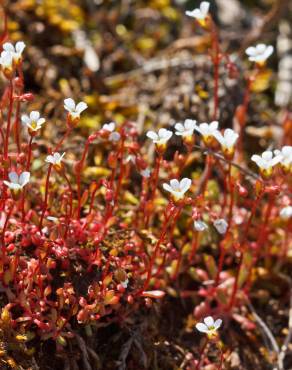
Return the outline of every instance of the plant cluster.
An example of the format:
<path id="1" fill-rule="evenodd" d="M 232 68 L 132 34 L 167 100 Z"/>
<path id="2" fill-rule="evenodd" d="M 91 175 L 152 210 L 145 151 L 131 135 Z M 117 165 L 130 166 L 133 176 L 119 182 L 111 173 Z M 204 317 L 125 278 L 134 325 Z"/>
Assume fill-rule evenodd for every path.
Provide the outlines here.
<path id="1" fill-rule="evenodd" d="M 5 31 L 2 38 L 1 69 L 4 84 L 1 101 L 0 132 L 1 145 L 0 164 L 0 218 L 1 244 L 0 271 L 2 315 L 15 334 L 12 341 L 27 342 L 38 336 L 42 341 L 53 339 L 59 347 L 65 346 L 80 325 L 90 330 L 103 320 L 107 322 L 122 321 L 142 306 L 151 307 L 153 301 L 162 300 L 181 275 L 188 275 L 199 285 L 194 313 L 197 323 L 196 328 L 208 338 L 197 357 L 191 358 L 188 365 L 190 369 L 199 369 L 208 359 L 206 348 L 213 342 L 221 352 L 218 368 L 223 367 L 224 353 L 218 329 L 231 317 L 247 328 L 251 323 L 238 312 L 238 307 L 247 302 L 254 280 L 254 274 L 258 266 L 284 266 L 291 240 L 292 212 L 291 197 L 292 147 L 288 145 L 247 158 L 243 145 L 244 130 L 248 117 L 247 112 L 251 95 L 250 88 L 266 67 L 267 60 L 273 52 L 273 47 L 261 44 L 245 50 L 252 66 L 246 73 L 246 96 L 235 112 L 236 127 L 220 130 L 219 68 L 224 68 L 235 79 L 240 73 L 235 63 L 220 48 L 218 31 L 209 11 L 209 3 L 203 2 L 198 9 L 186 13 L 212 37 L 210 56 L 214 67 L 213 113 L 209 123 L 198 123 L 192 118 L 171 127 L 150 130 L 142 138 L 135 122 L 108 123 L 90 134 L 78 160 L 74 162 L 66 148 L 88 105 L 82 101 L 77 103 L 71 98 L 64 99 L 64 119 L 65 133 L 54 146 L 39 148 L 39 140 L 47 120 L 39 111 L 29 111 L 29 104 L 35 97 L 25 90 L 22 64 L 25 53 L 25 42 L 9 43 Z M 100 146 L 107 154 L 106 159 L 109 175 L 90 182 L 84 180 L 84 172 L 89 161 L 92 146 Z M 204 159 L 204 169 L 199 177 L 194 175 L 194 165 Z M 172 140 L 178 142 L 181 149 L 174 152 L 170 149 Z M 36 154 L 43 165 L 35 169 L 33 164 Z"/>

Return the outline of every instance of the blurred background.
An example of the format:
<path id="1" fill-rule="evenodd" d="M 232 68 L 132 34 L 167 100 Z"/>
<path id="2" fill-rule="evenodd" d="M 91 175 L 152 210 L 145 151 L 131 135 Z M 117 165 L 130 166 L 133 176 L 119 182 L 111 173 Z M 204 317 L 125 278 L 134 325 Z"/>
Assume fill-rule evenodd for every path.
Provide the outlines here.
<path id="1" fill-rule="evenodd" d="M 210 37 L 196 25 L 193 19 L 186 16 L 185 11 L 199 6 L 200 1 L 194 0 L 78 0 L 19 0 L 2 2 L 8 14 L 10 38 L 14 41 L 23 39 L 27 45 L 24 64 L 26 88 L 39 96 L 29 109 L 41 109 L 44 115 L 54 120 L 54 127 L 62 127 L 64 117 L 62 100 L 69 95 L 78 100 L 84 99 L 90 107 L 79 128 L 82 135 L 89 130 L 98 128 L 102 123 L 112 120 L 120 122 L 126 119 L 137 121 L 139 129 L 142 133 L 146 127 L 171 124 L 178 120 L 191 117 L 201 121 L 209 119 L 212 101 L 212 65 L 208 52 L 210 44 Z M 236 63 L 239 73 L 235 79 L 222 68 L 220 87 L 220 119 L 222 127 L 230 125 L 236 106 L 242 102 L 245 86 L 245 69 L 249 67 L 244 51 L 250 45 L 260 42 L 274 45 L 276 50 L 269 63 L 269 69 L 255 89 L 257 93 L 251 104 L 253 122 L 248 122 L 253 135 L 268 135 L 277 135 L 277 126 L 291 107 L 292 81 L 291 0 L 211 0 L 210 12 L 218 24 L 222 51 L 230 53 L 232 60 Z"/>

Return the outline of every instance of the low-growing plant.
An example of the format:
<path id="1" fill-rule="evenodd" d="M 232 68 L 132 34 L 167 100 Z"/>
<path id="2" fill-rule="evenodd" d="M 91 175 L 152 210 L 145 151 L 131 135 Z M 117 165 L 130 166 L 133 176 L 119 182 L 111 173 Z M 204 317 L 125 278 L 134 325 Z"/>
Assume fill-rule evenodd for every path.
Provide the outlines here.
<path id="1" fill-rule="evenodd" d="M 203 2 L 199 8 L 187 13 L 211 38 L 210 57 L 214 67 L 213 111 L 209 118 L 210 123 L 198 123 L 192 118 L 171 127 L 150 129 L 145 135 L 139 135 L 136 122 L 107 123 L 89 135 L 77 161 L 67 148 L 82 117 L 90 107 L 77 96 L 78 104 L 71 97 L 64 99 L 64 135 L 45 149 L 38 144 L 48 120 L 39 111 L 30 111 L 29 105 L 36 97 L 25 89 L 22 65 L 25 54 L 25 44 L 21 41 L 12 45 L 5 30 L 1 42 L 2 50 L 0 62 L 3 80 L 0 123 L 1 152 L 0 157 L 0 213 L 1 247 L 0 270 L 2 315 L 5 325 L 0 324 L 0 341 L 9 324 L 9 340 L 20 345 L 37 337 L 42 341 L 53 339 L 58 348 L 65 346 L 76 334 L 79 327 L 85 327 L 88 332 L 102 322 L 122 322 L 127 317 L 139 311 L 142 306 L 150 307 L 154 301 L 166 299 L 166 294 L 173 294 L 173 286 L 179 287 L 180 276 L 187 275 L 199 284 L 194 312 L 195 323 L 205 318 L 204 323 L 197 323 L 197 329 L 207 335 L 205 344 L 189 362 L 189 369 L 197 369 L 209 362 L 206 348 L 213 343 L 220 353 L 217 362 L 218 369 L 223 367 L 225 353 L 218 328 L 222 325 L 227 331 L 230 318 L 247 328 L 253 328 L 253 323 L 239 312 L 239 307 L 248 303 L 256 272 L 260 266 L 282 268 L 291 242 L 292 210 L 291 197 L 292 147 L 288 145 L 249 157 L 243 147 L 244 131 L 248 117 L 248 105 L 252 97 L 251 86 L 264 72 L 268 58 L 273 52 L 273 47 L 259 44 L 246 50 L 251 67 L 245 71 L 246 96 L 235 112 L 233 128 L 220 129 L 220 107 L 219 84 L 222 69 L 230 78 L 237 79 L 241 73 L 230 57 L 221 50 L 219 32 L 209 12 L 209 3 Z M 93 148 L 97 146 L 104 152 L 102 165 L 107 168 L 108 175 L 98 175 L 90 181 L 84 176 Z M 171 141 L 179 142 L 181 150 L 172 153 Z M 0 356 L 0 361 L 13 361 L 5 351 Z M 43 165 L 34 167 L 36 157 Z M 205 169 L 197 175 L 203 160 Z M 178 289 L 177 295 L 188 294 Z"/>

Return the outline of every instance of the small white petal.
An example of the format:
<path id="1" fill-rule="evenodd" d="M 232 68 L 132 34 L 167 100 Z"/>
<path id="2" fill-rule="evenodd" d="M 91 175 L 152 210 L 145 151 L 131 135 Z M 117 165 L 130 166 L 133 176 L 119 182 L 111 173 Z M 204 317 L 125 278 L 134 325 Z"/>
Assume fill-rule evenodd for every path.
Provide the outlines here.
<path id="1" fill-rule="evenodd" d="M 108 124 L 104 124 L 102 127 L 102 129 L 107 131 L 112 132 L 114 131 L 116 126 L 115 122 L 111 122 Z"/>
<path id="2" fill-rule="evenodd" d="M 26 172 L 21 173 L 19 177 L 19 184 L 23 187 L 29 182 L 30 178 L 30 172 L 24 171 Z"/>
<path id="3" fill-rule="evenodd" d="M 199 324 L 196 324 L 196 329 L 201 332 L 203 333 L 207 333 L 208 332 L 208 328 L 205 324 L 201 323 L 197 323 Z"/>
<path id="4" fill-rule="evenodd" d="M 19 181 L 19 177 L 17 173 L 13 171 L 8 174 L 8 179 L 9 177 L 10 182 L 14 183 L 18 183 Z"/>
<path id="5" fill-rule="evenodd" d="M 227 230 L 228 226 L 228 223 L 223 219 L 218 219 L 214 221 L 213 224 L 217 231 L 221 234 L 225 234 Z"/>
<path id="6" fill-rule="evenodd" d="M 88 105 L 84 102 L 79 102 L 76 107 L 76 112 L 80 114 L 86 109 L 88 108 Z"/>
<path id="7" fill-rule="evenodd" d="M 30 119 L 33 121 L 37 121 L 40 117 L 40 113 L 37 111 L 32 111 L 30 114 Z"/>
<path id="8" fill-rule="evenodd" d="M 148 131 L 146 134 L 147 137 L 153 140 L 158 140 L 158 135 L 153 131 Z"/>
<path id="9" fill-rule="evenodd" d="M 16 43 L 15 48 L 16 53 L 20 56 L 22 53 L 26 46 L 24 42 L 22 41 L 20 41 Z"/>
<path id="10" fill-rule="evenodd" d="M 178 180 L 176 179 L 171 179 L 170 181 L 170 185 L 172 189 L 176 191 L 180 190 L 180 184 Z"/>
<path id="11" fill-rule="evenodd" d="M 12 43 L 8 42 L 4 43 L 2 47 L 4 48 L 2 49 L 8 52 L 13 52 L 11 53 L 15 52 L 15 49 Z"/>
<path id="12" fill-rule="evenodd" d="M 173 191 L 172 187 L 168 184 L 167 183 L 163 183 L 163 185 L 162 185 L 164 190 L 169 191 L 167 192 L 172 192 Z"/>
<path id="13" fill-rule="evenodd" d="M 280 212 L 280 217 L 285 220 L 287 220 L 291 218 L 292 218 L 292 206 L 287 206 L 283 208 Z"/>
<path id="14" fill-rule="evenodd" d="M 214 326 L 214 321 L 213 317 L 209 316 L 205 318 L 204 317 L 204 322 L 207 327 L 209 328 Z"/>
<path id="15" fill-rule="evenodd" d="M 216 330 L 222 325 L 222 320 L 221 319 L 218 319 L 214 322 L 214 326 Z"/>
<path id="16" fill-rule="evenodd" d="M 200 220 L 196 220 L 195 222 L 194 220 L 194 227 L 196 231 L 203 231 L 208 228 L 207 224 L 204 222 Z"/>
<path id="17" fill-rule="evenodd" d="M 183 178 L 180 183 L 180 187 L 179 185 L 181 192 L 183 192 L 184 193 L 188 191 L 191 186 L 192 182 L 191 179 L 187 178 Z"/>
<path id="18" fill-rule="evenodd" d="M 201 13 L 205 16 L 208 14 L 210 6 L 210 3 L 205 1 L 203 1 L 200 5 L 200 9 Z"/>
<path id="19" fill-rule="evenodd" d="M 64 100 L 64 107 L 67 111 L 71 112 L 75 110 L 75 103 L 73 99 L 72 98 L 68 98 Z"/>
<path id="20" fill-rule="evenodd" d="M 27 125 L 28 124 L 30 123 L 30 119 L 28 115 L 22 115 L 21 118 L 22 123 Z"/>
<path id="21" fill-rule="evenodd" d="M 121 136 L 118 132 L 112 132 L 109 137 L 109 140 L 113 142 L 118 142 L 120 140 Z"/>

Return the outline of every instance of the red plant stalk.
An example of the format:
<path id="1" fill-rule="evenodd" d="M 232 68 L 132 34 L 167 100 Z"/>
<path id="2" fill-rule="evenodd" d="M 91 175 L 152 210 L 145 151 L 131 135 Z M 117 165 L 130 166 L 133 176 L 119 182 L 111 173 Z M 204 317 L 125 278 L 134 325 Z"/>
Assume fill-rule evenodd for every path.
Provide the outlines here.
<path id="1" fill-rule="evenodd" d="M 212 20 L 211 23 L 211 30 L 212 44 L 213 54 L 212 58 L 214 67 L 214 107 L 213 120 L 217 120 L 218 116 L 219 100 L 218 96 L 219 84 L 219 70 L 220 58 L 221 60 L 220 54 L 218 38 L 218 31 L 214 22 Z"/>
<path id="2" fill-rule="evenodd" d="M 201 364 L 202 364 L 205 358 L 206 354 L 206 350 L 209 343 L 209 339 L 207 338 L 205 342 L 200 351 L 199 356 L 199 360 L 195 368 L 195 370 L 199 370 L 201 368 Z"/>
<path id="3" fill-rule="evenodd" d="M 57 144 L 53 152 L 58 152 L 60 148 L 64 142 L 68 137 L 73 129 L 73 127 L 69 126 L 68 126 L 66 131 L 64 135 L 61 139 Z"/>
<path id="4" fill-rule="evenodd" d="M 194 257 L 196 253 L 199 243 L 199 233 L 198 231 L 194 231 L 193 233 L 191 247 L 191 251 L 188 258 L 190 263 L 192 263 Z"/>
<path id="5" fill-rule="evenodd" d="M 228 310 L 230 311 L 234 305 L 237 291 L 238 287 L 238 282 L 240 274 L 240 271 L 242 267 L 243 263 L 243 257 L 244 255 L 242 250 L 240 253 L 240 257 L 237 271 L 233 288 L 231 297 L 230 302 L 228 306 Z M 243 237 L 247 237 L 251 222 L 254 216 L 259 203 L 262 197 L 263 193 L 263 191 L 261 191 L 257 196 L 253 204 L 252 210 L 249 218 L 244 231 L 243 233 Z M 255 259 L 249 268 L 247 284 L 248 287 L 249 283 L 248 283 L 251 279 L 251 272 L 253 267 L 255 263 Z"/>
<path id="6" fill-rule="evenodd" d="M 268 237 L 267 227 L 273 206 L 274 206 L 275 196 L 271 194 L 269 194 L 269 200 L 268 204 L 264 218 L 264 222 L 261 226 L 259 232 L 259 234 L 256 245 L 257 245 L 257 249 L 254 256 L 252 263 L 249 269 L 248 277 L 246 283 L 245 289 L 244 289 L 246 293 L 248 292 L 251 286 L 251 272 L 253 268 L 256 264 L 259 258 L 259 257 L 262 247 L 266 241 Z"/>
<path id="7" fill-rule="evenodd" d="M 9 103 L 7 119 L 7 124 L 5 140 L 4 145 L 4 160 L 8 161 L 8 151 L 9 139 L 11 127 L 11 123 L 13 106 L 13 82 L 11 78 L 9 81 Z M 5 165 L 5 169 L 6 175 L 7 177 L 7 170 Z"/>
<path id="8" fill-rule="evenodd" d="M 212 169 L 212 156 L 211 154 L 207 154 L 205 162 L 205 168 L 204 172 L 202 176 L 203 176 L 201 188 L 201 193 L 204 194 L 206 189 L 206 187 L 210 177 Z"/>
<path id="9" fill-rule="evenodd" d="M 33 137 L 35 136 L 31 135 L 30 138 L 28 146 L 28 155 L 26 167 L 26 171 L 29 171 L 31 162 L 32 151 L 32 147 Z"/>
<path id="10" fill-rule="evenodd" d="M 5 246 L 5 234 L 8 224 L 10 218 L 12 213 L 13 208 L 13 204 L 9 210 L 4 223 L 2 231 L 1 240 L 1 260 L 0 258 L 1 262 L 2 266 L 1 265 L 0 273 L 3 272 L 4 261 L 6 253 Z"/>
<path id="11" fill-rule="evenodd" d="M 77 163 L 76 168 L 76 176 L 77 190 L 78 204 L 77 209 L 77 213 L 76 218 L 79 219 L 80 219 L 81 204 L 81 177 L 82 171 L 86 157 L 87 154 L 89 149 L 89 146 L 91 142 L 89 139 L 87 139 L 84 150 L 82 156 L 81 160 Z"/>
<path id="12" fill-rule="evenodd" d="M 289 240 L 289 236 L 290 232 L 292 229 L 292 224 L 291 220 L 290 223 L 288 220 L 288 224 L 285 230 L 285 234 L 283 242 L 283 248 L 281 258 L 281 263 L 283 263 L 285 259 L 286 259 L 288 254 L 288 250 L 289 244 L 288 245 Z"/>
<path id="13" fill-rule="evenodd" d="M 124 175 L 125 170 L 125 166 L 123 161 L 123 157 L 125 148 L 125 140 L 124 135 L 122 135 L 121 146 L 120 151 L 119 149 L 120 165 L 120 171 L 117 184 L 115 193 L 114 198 L 114 204 L 113 208 L 116 206 L 118 199 L 122 183 Z"/>
<path id="14" fill-rule="evenodd" d="M 274 204 L 275 200 L 275 196 L 271 194 L 269 196 L 268 206 L 267 206 L 265 215 L 264 222 L 261 226 L 257 242 L 257 246 L 256 259 L 258 259 L 259 255 L 260 252 L 262 247 L 265 243 L 268 237 L 267 227 L 271 214 Z"/>
<path id="15" fill-rule="evenodd" d="M 143 289 L 138 293 L 141 293 L 147 289 L 152 275 L 152 271 L 156 257 L 157 257 L 160 246 L 163 241 L 168 229 L 169 224 L 169 220 L 174 216 L 176 211 L 177 211 L 177 207 L 172 204 L 169 204 L 167 208 L 172 207 L 170 210 L 168 215 L 166 215 L 159 238 L 154 248 L 154 251 L 150 260 L 150 262 L 147 271 L 147 276 L 143 286 Z"/>
<path id="16" fill-rule="evenodd" d="M 48 168 L 47 177 L 46 176 L 45 194 L 45 198 L 44 200 L 42 212 L 39 224 L 39 230 L 41 233 L 43 221 L 45 214 L 45 213 L 47 209 L 48 201 L 49 189 L 49 185 L 50 177 L 52 169 L 52 164 L 50 164 Z"/>
<path id="17" fill-rule="evenodd" d="M 218 370 L 222 370 L 224 358 L 224 354 L 222 349 L 220 347 L 220 362 L 218 368 Z"/>
<path id="18" fill-rule="evenodd" d="M 231 311 L 233 306 L 234 306 L 236 298 L 236 296 L 238 288 L 240 272 L 243 264 L 243 258 L 244 254 L 243 251 L 240 251 L 240 255 L 238 267 L 237 272 L 235 277 L 235 281 L 234 283 L 232 292 L 231 297 L 227 310 L 230 311 Z"/>
<path id="19" fill-rule="evenodd" d="M 21 150 L 20 146 L 20 142 L 19 125 L 19 121 L 20 107 L 20 103 L 19 99 L 16 103 L 16 111 L 14 125 L 14 134 L 15 140 L 17 147 L 18 154 L 19 154 Z"/>
<path id="20" fill-rule="evenodd" d="M 94 183 L 94 188 L 92 192 L 91 197 L 89 208 L 89 211 L 87 217 L 89 219 L 93 210 L 93 206 L 96 193 L 99 187 L 99 183 L 94 182 L 96 183 Z M 82 228 L 84 230 L 86 228 L 87 222 L 85 222 Z"/>
<path id="21" fill-rule="evenodd" d="M 225 249 L 223 241 L 221 241 L 219 245 L 220 253 L 218 265 L 216 278 L 215 279 L 215 286 L 217 287 L 219 285 L 220 279 L 220 275 L 222 271 L 224 262 L 224 258 L 226 253 L 226 249 Z"/>
<path id="22" fill-rule="evenodd" d="M 234 204 L 234 196 L 235 198 L 234 189 L 234 183 L 231 172 L 231 164 L 229 164 L 229 171 L 228 169 L 229 175 L 229 183 L 230 199 L 228 215 L 228 225 L 227 229 L 226 234 L 229 232 L 232 225 L 232 220 Z"/>
<path id="23" fill-rule="evenodd" d="M 67 176 L 66 175 L 64 168 L 63 170 L 63 174 L 64 178 L 67 183 L 69 190 L 70 194 L 69 205 L 69 215 L 66 216 L 66 227 L 64 237 L 65 240 L 67 237 L 70 226 L 70 223 L 72 219 L 73 209 L 73 192 L 71 184 Z"/>
<path id="24" fill-rule="evenodd" d="M 156 162 L 153 176 L 152 188 L 150 185 L 151 192 L 148 201 L 149 204 L 152 203 L 155 198 L 155 195 L 158 183 L 159 173 L 160 168 L 163 157 L 162 153 L 158 152 L 158 154 L 156 158 Z M 147 228 L 149 224 L 151 214 L 150 213 L 148 207 L 146 207 L 145 210 L 145 228 Z"/>
<path id="25" fill-rule="evenodd" d="M 174 229 L 176 225 L 176 223 L 181 213 L 182 206 L 180 205 L 177 210 L 177 213 L 173 216 L 172 225 L 172 226 L 168 234 L 168 239 L 171 240 L 174 232 Z M 166 249 L 163 255 L 163 259 L 162 262 L 158 268 L 156 273 L 155 276 L 158 277 L 165 264 L 167 253 L 167 249 Z M 180 250 L 178 261 L 176 268 L 176 271 L 173 278 L 175 280 L 178 273 L 178 271 L 180 264 L 182 256 L 182 250 Z"/>
<path id="26" fill-rule="evenodd" d="M 240 161 L 243 157 L 243 133 L 245 128 L 246 122 L 246 116 L 249 103 L 250 99 L 251 88 L 251 84 L 253 79 L 249 76 L 247 79 L 247 83 L 245 92 L 242 106 L 240 107 L 241 109 L 239 120 L 239 137 L 237 143 L 237 150 L 239 155 Z"/>

